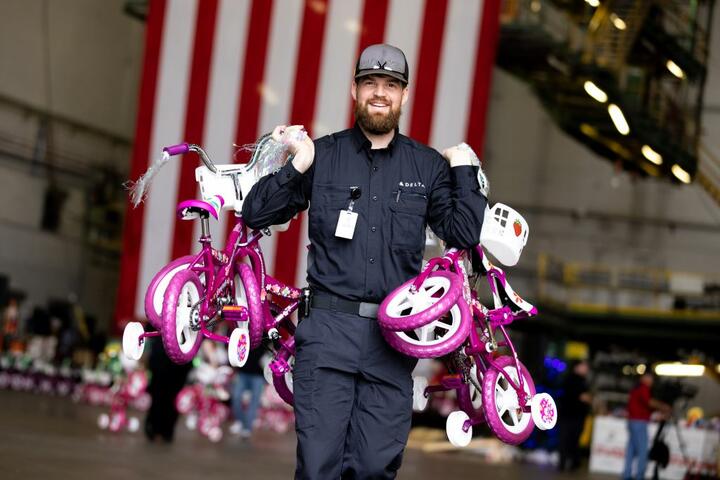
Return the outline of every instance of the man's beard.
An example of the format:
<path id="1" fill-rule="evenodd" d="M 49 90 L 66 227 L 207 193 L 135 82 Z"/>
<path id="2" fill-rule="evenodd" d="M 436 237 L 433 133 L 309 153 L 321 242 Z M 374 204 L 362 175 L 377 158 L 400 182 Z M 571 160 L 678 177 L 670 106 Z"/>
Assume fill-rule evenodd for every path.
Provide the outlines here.
<path id="1" fill-rule="evenodd" d="M 389 111 L 386 115 L 380 114 L 369 114 L 369 107 L 370 101 L 366 101 L 363 106 L 358 102 L 355 103 L 354 111 L 355 119 L 366 132 L 375 135 L 383 135 L 395 130 L 398 126 L 401 113 L 401 108 L 393 109 L 391 105 Z"/>

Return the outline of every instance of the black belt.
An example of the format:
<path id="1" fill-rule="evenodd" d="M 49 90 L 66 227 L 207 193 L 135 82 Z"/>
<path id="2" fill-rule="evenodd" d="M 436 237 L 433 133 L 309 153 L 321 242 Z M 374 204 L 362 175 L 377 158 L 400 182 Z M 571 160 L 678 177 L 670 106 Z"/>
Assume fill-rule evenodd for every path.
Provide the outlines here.
<path id="1" fill-rule="evenodd" d="M 326 309 L 356 315 L 367 318 L 377 318 L 379 304 L 363 302 L 356 302 L 347 300 L 330 294 L 314 292 L 312 296 L 311 305 L 314 308 Z"/>

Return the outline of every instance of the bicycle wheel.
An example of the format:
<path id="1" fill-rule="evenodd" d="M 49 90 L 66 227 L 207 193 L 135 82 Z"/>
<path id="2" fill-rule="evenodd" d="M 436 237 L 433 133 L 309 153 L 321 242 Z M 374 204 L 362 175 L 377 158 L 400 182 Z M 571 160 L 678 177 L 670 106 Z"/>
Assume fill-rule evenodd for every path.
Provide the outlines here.
<path id="1" fill-rule="evenodd" d="M 173 362 L 180 364 L 187 363 L 193 359 L 201 345 L 202 337 L 197 326 L 200 322 L 199 315 L 199 301 L 205 293 L 197 274 L 190 270 L 181 270 L 173 277 L 168 286 L 164 299 L 161 323 L 161 336 L 166 353 Z"/>
<path id="2" fill-rule="evenodd" d="M 385 329 L 395 331 L 404 331 L 418 328 L 427 325 L 448 312 L 456 302 L 462 291 L 462 283 L 457 275 L 450 272 L 438 271 L 431 273 L 414 293 L 410 291 L 415 279 L 409 280 L 389 294 L 381 304 L 378 311 L 378 323 Z"/>
<path id="3" fill-rule="evenodd" d="M 533 381 L 525 366 L 518 361 L 517 367 L 513 357 L 505 355 L 496 359 L 496 363 L 500 370 L 491 368 L 486 371 L 482 382 L 483 396 L 483 409 L 488 425 L 493 432 L 501 441 L 513 445 L 520 444 L 530 436 L 534 427 L 531 413 L 523 411 L 517 392 L 506 379 L 510 378 L 517 384 L 521 374 L 523 379 L 525 395 L 531 398 L 535 395 L 535 389 Z"/>
<path id="4" fill-rule="evenodd" d="M 178 412 L 185 415 L 190 413 L 196 407 L 197 401 L 197 394 L 196 389 L 192 386 L 187 386 L 182 388 L 176 397 L 175 402 L 175 407 Z"/>
<path id="5" fill-rule="evenodd" d="M 161 321 L 163 301 L 168 285 L 175 274 L 182 270 L 188 269 L 196 257 L 191 255 L 187 255 L 174 260 L 169 263 L 159 271 L 155 275 L 147 288 L 144 300 L 144 307 L 146 316 L 152 325 L 158 330 L 161 325 Z"/>
<path id="6" fill-rule="evenodd" d="M 293 368 L 295 359 L 294 354 L 295 349 L 294 344 L 294 337 L 291 337 L 280 350 L 270 364 L 270 368 L 272 371 L 272 380 L 274 388 L 280 397 L 290 406 L 294 406 L 293 379 Z"/>
<path id="7" fill-rule="evenodd" d="M 247 307 L 249 316 L 248 323 L 248 329 L 250 336 L 250 349 L 256 348 L 261 344 L 264 328 L 264 312 L 258 285 L 251 267 L 244 263 L 240 263 L 237 267 L 234 280 L 235 286 L 235 295 L 236 305 Z"/>
<path id="8" fill-rule="evenodd" d="M 391 347 L 406 355 L 417 358 L 438 358 L 455 350 L 466 340 L 473 321 L 467 305 L 463 300 L 456 304 L 444 315 L 421 327 L 404 331 L 393 331 L 381 329 L 382 335 Z"/>

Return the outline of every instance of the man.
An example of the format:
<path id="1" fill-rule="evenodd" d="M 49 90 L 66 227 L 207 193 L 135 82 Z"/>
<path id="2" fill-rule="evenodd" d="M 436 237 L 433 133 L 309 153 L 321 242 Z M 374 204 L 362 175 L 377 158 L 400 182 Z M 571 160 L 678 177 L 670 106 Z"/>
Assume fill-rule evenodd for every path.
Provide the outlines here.
<path id="1" fill-rule="evenodd" d="M 469 247 L 478 243 L 487 199 L 479 191 L 476 167 L 472 167 L 469 152 L 456 148 L 446 150 L 450 165 L 435 151 L 398 133 L 398 124 L 402 106 L 408 99 L 408 66 L 403 52 L 390 45 L 372 45 L 363 51 L 357 63 L 351 93 L 355 103 L 355 127 L 318 139 L 294 140 L 297 127 L 277 127 L 272 135 L 286 142 L 294 158 L 275 174 L 261 179 L 247 196 L 243 208 L 243 218 L 253 229 L 286 222 L 310 203 L 309 224 L 308 282 L 313 292 L 309 315 L 300 322 L 296 334 L 296 362 L 294 368 L 294 399 L 298 441 L 296 479 L 376 478 L 395 478 L 410 428 L 412 397 L 411 372 L 417 360 L 399 354 L 385 343 L 376 320 L 378 305 L 390 291 L 420 272 L 426 224 L 452 247 Z"/>
<path id="2" fill-rule="evenodd" d="M 560 458 L 558 467 L 560 471 L 566 469 L 573 471 L 577 469 L 580 463 L 579 440 L 583 430 L 585 419 L 588 413 L 590 404 L 592 400 L 587 383 L 587 378 L 589 371 L 589 365 L 587 360 L 581 360 L 574 363 L 572 368 L 564 380 L 563 385 L 563 395 L 560 399 L 559 411 L 563 413 L 559 418 L 559 448 Z"/>
<path id="3" fill-rule="evenodd" d="M 667 415 L 672 411 L 670 406 L 651 397 L 651 389 L 655 380 L 651 373 L 646 373 L 640 377 L 639 383 L 630 393 L 628 404 L 628 429 L 629 437 L 622 479 L 636 479 L 641 480 L 645 478 L 645 471 L 647 462 L 648 446 L 648 424 L 653 410 L 660 410 Z M 633 464 L 637 457 L 637 467 L 633 475 Z"/>

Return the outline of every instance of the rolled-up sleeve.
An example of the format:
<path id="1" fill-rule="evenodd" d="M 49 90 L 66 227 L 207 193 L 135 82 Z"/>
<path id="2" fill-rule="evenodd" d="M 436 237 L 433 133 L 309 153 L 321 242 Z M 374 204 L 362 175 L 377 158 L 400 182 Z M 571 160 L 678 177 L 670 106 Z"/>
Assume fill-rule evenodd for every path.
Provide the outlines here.
<path id="1" fill-rule="evenodd" d="M 446 242 L 448 246 L 459 248 L 469 248 L 479 243 L 482 226 L 487 199 L 480 191 L 477 179 L 477 167 L 469 166 L 459 166 L 451 168 L 445 160 L 441 159 L 436 164 L 435 179 L 430 194 L 430 200 L 428 223 L 435 234 Z"/>
<path id="2" fill-rule="evenodd" d="M 259 229 L 284 223 L 291 219 L 295 214 L 308 208 L 311 194 L 312 178 L 314 171 L 314 163 L 304 175 L 296 170 L 289 160 L 282 168 L 275 173 L 263 177 L 254 185 L 244 201 L 242 209 L 242 215 L 245 222 L 250 228 Z"/>

